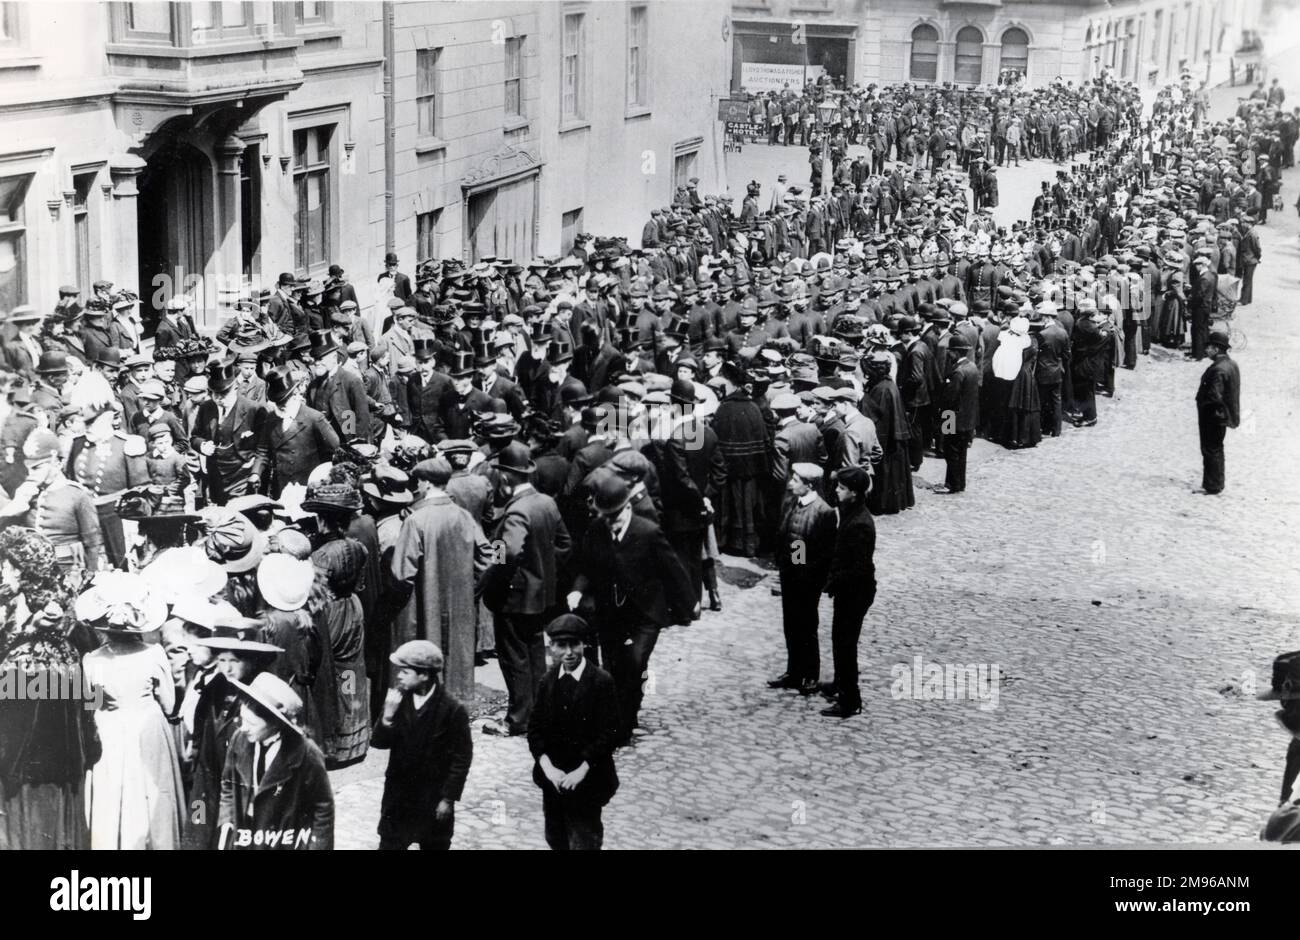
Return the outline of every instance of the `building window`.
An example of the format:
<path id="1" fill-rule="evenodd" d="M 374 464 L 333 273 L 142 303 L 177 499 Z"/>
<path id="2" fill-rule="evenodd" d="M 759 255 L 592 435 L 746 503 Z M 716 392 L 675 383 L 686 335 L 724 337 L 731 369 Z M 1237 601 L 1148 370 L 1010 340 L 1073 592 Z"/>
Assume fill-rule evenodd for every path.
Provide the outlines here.
<path id="1" fill-rule="evenodd" d="M 574 245 L 576 237 L 582 230 L 583 220 L 583 208 L 580 207 L 563 213 L 562 220 L 561 245 L 561 254 L 566 255 L 570 252 Z"/>
<path id="2" fill-rule="evenodd" d="M 916 27 L 912 32 L 912 43 L 910 65 L 910 79 L 916 81 L 937 81 L 938 47 L 938 31 L 932 26 L 923 24 Z"/>
<path id="3" fill-rule="evenodd" d="M 684 189 L 691 178 L 697 176 L 698 156 L 698 151 L 692 150 L 677 154 L 674 158 L 674 165 L 673 178 L 674 194 L 679 190 Z"/>
<path id="4" fill-rule="evenodd" d="M 584 98 L 585 92 L 585 83 L 583 79 L 585 34 L 584 27 L 584 14 L 566 14 L 564 20 L 562 58 L 562 109 L 561 116 L 563 120 L 582 120 L 585 116 Z"/>
<path id="5" fill-rule="evenodd" d="M 73 220 L 77 278 L 83 291 L 87 291 L 96 278 L 98 263 L 98 249 L 92 222 L 90 201 L 97 173 L 91 172 L 74 176 Z"/>
<path id="6" fill-rule="evenodd" d="M 173 32 L 172 13 L 172 4 L 150 0 L 143 2 L 130 2 L 125 4 L 125 20 L 126 38 L 137 39 L 159 39 L 171 41 Z"/>
<path id="7" fill-rule="evenodd" d="M 192 41 L 201 42 L 252 36 L 254 29 L 254 17 L 251 3 L 234 0 L 216 0 L 216 2 L 198 2 L 189 6 Z"/>
<path id="8" fill-rule="evenodd" d="M 1001 69 L 1014 69 L 1022 76 L 1027 75 L 1028 51 L 1028 38 L 1026 33 L 1018 28 L 1010 28 L 1003 33 L 1001 51 Z"/>
<path id="9" fill-rule="evenodd" d="M 7 311 L 28 301 L 25 211 L 24 204 L 31 176 L 0 178 L 0 309 Z"/>
<path id="10" fill-rule="evenodd" d="M 630 7 L 628 23 L 628 34 L 626 103 L 628 107 L 647 107 L 649 103 L 648 88 L 648 64 L 646 55 L 647 37 L 647 6 Z"/>
<path id="11" fill-rule="evenodd" d="M 983 36 L 977 28 L 968 25 L 957 32 L 955 50 L 954 82 L 966 84 L 978 84 L 982 79 Z"/>
<path id="12" fill-rule="evenodd" d="M 438 228 L 443 209 L 439 208 L 431 211 L 416 214 L 416 244 L 417 264 L 429 260 L 437 260 L 440 256 L 438 245 Z"/>
<path id="13" fill-rule="evenodd" d="M 308 272 L 328 263 L 331 252 L 331 140 L 334 129 L 333 124 L 294 131 L 294 177 L 296 200 L 295 231 L 295 253 L 296 265 L 299 272 Z"/>
<path id="14" fill-rule="evenodd" d="M 437 138 L 441 129 L 438 118 L 441 48 L 417 51 L 417 98 L 418 136 L 422 138 Z"/>
<path id="15" fill-rule="evenodd" d="M 330 20 L 330 4 L 321 0 L 300 0 L 294 4 L 294 20 L 297 25 L 311 26 L 328 24 Z"/>
<path id="16" fill-rule="evenodd" d="M 507 117 L 525 117 L 522 82 L 525 36 L 516 36 L 505 41 L 504 67 L 505 77 L 504 87 L 505 113 Z"/>

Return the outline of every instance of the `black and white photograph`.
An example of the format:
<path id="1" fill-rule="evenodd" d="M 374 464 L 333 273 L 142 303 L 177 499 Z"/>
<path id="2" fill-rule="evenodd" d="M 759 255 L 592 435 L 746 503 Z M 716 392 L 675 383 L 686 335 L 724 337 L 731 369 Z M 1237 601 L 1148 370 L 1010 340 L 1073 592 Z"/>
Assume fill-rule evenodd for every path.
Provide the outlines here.
<path id="1" fill-rule="evenodd" d="M 1212 847 L 1262 850 L 1300 840 L 1300 436 L 1300 173 L 1300 2 L 1292 0 L 308 0 L 50 2 L 0 2 L 0 849 L 71 851 L 1040 849 Z M 1155 880 L 1162 902 L 1249 911 L 1248 882 L 1201 864 L 1215 896 Z M 96 896 L 65 869 L 50 907 Z M 1105 905 L 1143 886 L 1118 868 Z"/>

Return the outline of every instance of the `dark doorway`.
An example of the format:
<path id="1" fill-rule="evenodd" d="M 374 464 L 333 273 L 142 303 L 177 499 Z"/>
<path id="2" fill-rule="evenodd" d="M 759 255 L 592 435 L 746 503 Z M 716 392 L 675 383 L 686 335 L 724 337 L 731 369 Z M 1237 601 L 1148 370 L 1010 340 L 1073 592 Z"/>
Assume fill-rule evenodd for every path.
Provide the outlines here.
<path id="1" fill-rule="evenodd" d="M 212 252 L 212 173 L 210 161 L 201 152 L 181 141 L 164 145 L 147 158 L 147 164 L 140 177 L 137 216 L 141 310 L 146 335 L 152 335 L 160 312 L 168 299 L 177 294 L 191 293 L 197 312 L 201 312 L 209 302 L 203 280 L 207 264 Z"/>
<path id="2" fill-rule="evenodd" d="M 261 174 L 260 145 L 250 143 L 240 156 L 241 244 L 242 272 L 247 283 L 254 284 L 260 279 L 261 262 L 260 248 L 262 232 L 260 215 L 261 203 Z"/>

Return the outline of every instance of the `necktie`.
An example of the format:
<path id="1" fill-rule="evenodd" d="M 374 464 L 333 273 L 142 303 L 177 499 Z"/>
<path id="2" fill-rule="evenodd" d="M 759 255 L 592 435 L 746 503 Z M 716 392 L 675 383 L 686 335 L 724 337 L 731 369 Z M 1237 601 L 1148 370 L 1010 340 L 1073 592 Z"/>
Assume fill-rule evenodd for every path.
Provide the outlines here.
<path id="1" fill-rule="evenodd" d="M 256 744 L 255 749 L 257 753 L 254 780 L 254 792 L 259 787 L 264 775 L 266 766 L 268 749 L 265 745 L 260 744 Z"/>

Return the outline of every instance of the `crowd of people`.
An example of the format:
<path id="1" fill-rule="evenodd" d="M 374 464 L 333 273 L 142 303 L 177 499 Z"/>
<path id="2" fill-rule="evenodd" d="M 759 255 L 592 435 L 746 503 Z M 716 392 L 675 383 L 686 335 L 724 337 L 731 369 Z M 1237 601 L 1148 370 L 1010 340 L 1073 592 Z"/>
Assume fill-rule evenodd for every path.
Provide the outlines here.
<path id="1" fill-rule="evenodd" d="M 811 186 L 749 184 L 740 208 L 689 183 L 647 221 L 635 248 L 625 238 L 580 236 L 564 258 L 421 260 L 410 278 L 391 254 L 376 282 L 381 300 L 366 313 L 341 267 L 316 281 L 282 273 L 274 287 L 239 303 L 213 338 L 197 329 L 187 296 L 170 299 L 146 342 L 136 295 L 97 281 L 88 299 L 69 284 L 50 313 L 19 306 L 5 319 L 0 432 L 0 660 L 9 672 L 77 671 L 98 707 L 34 696 L 0 705 L 0 847 L 331 848 L 334 808 L 327 770 L 363 760 L 370 746 L 391 749 L 379 831 L 382 848 L 447 848 L 473 753 L 470 719 L 476 665 L 495 655 L 508 689 L 505 709 L 483 733 L 527 737 L 552 848 L 599 848 L 602 809 L 618 788 L 614 751 L 637 740 L 643 684 L 661 630 L 721 609 L 720 555 L 770 558 L 778 572 L 788 663 L 770 686 L 828 698 L 823 715 L 841 720 L 861 712 L 856 643 L 875 594 L 875 519 L 915 505 L 913 475 L 928 457 L 946 461 L 945 495 L 966 489 L 966 455 L 975 436 L 1016 449 L 1098 422 L 1097 401 L 1156 344 L 1213 359 L 1199 393 L 1206 494 L 1223 490 L 1223 431 L 1239 422 L 1239 382 L 1219 304 L 1250 303 L 1266 177 L 1290 164 L 1296 116 L 1257 98 L 1216 122 L 1187 82 L 1165 90 L 1146 119 L 1135 87 L 1105 77 L 1081 86 L 1003 87 L 984 93 L 903 85 L 844 93 L 826 138 L 811 134 Z M 996 225 L 996 164 L 1043 157 L 1063 164 L 1022 222 Z M 832 596 L 832 678 L 820 681 L 818 602 Z M 794 113 L 827 89 L 764 102 L 765 115 Z"/>

